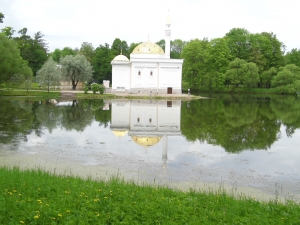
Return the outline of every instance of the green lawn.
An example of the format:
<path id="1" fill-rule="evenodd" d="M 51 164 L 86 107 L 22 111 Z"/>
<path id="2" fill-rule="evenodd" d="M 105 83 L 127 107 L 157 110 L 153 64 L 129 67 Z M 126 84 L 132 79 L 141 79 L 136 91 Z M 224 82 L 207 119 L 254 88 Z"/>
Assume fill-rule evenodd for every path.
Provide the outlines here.
<path id="1" fill-rule="evenodd" d="M 0 224 L 252 224 L 300 224 L 300 205 L 289 201 L 284 204 L 275 201 L 264 203 L 244 197 L 236 199 L 227 195 L 222 191 L 214 193 L 204 193 L 193 191 L 186 192 L 176 191 L 163 187 L 156 187 L 148 185 L 140 186 L 132 182 L 126 182 L 119 178 L 112 178 L 107 182 L 88 179 L 84 180 L 76 177 L 52 175 L 40 170 L 30 170 L 22 171 L 17 168 L 1 167 L 0 172 Z"/>

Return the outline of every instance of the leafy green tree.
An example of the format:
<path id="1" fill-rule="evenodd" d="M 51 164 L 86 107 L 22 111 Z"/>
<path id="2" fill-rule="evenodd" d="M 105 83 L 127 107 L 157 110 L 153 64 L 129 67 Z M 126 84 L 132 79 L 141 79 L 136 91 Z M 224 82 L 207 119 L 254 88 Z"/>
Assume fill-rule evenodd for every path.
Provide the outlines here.
<path id="1" fill-rule="evenodd" d="M 29 66 L 32 70 L 34 75 L 36 75 L 36 72 L 42 67 L 44 63 L 48 58 L 47 54 L 47 50 L 43 46 L 44 39 L 40 39 L 44 36 L 41 32 L 37 32 L 36 35 L 35 39 L 31 38 L 27 33 L 28 29 L 26 28 L 23 28 L 17 32 L 21 35 L 20 36 L 15 38 L 16 41 L 20 50 L 20 53 L 23 59 L 27 61 Z"/>
<path id="2" fill-rule="evenodd" d="M 249 57 L 248 62 L 252 62 L 256 64 L 257 65 L 259 69 L 259 73 L 267 69 L 267 60 L 264 54 L 268 54 L 266 50 L 268 48 L 264 42 L 264 38 L 265 39 L 261 34 L 250 34 L 249 37 Z"/>
<path id="3" fill-rule="evenodd" d="M 1 30 L 4 35 L 10 39 L 11 39 L 15 32 L 15 31 L 12 27 L 8 26 L 6 27 Z"/>
<path id="4" fill-rule="evenodd" d="M 259 79 L 258 68 L 255 63 L 251 62 L 250 63 L 246 63 L 244 66 L 244 70 L 245 72 L 243 80 L 243 84 L 244 86 L 249 88 L 250 89 L 252 87 L 257 86 L 260 80 Z"/>
<path id="5" fill-rule="evenodd" d="M 129 48 L 127 43 L 126 41 L 122 41 L 118 38 L 116 38 L 113 42 L 112 46 L 111 47 L 112 52 L 114 55 L 115 56 L 120 55 L 121 53 L 127 57 L 129 58 L 129 51 L 128 53 Z"/>
<path id="6" fill-rule="evenodd" d="M 183 49 L 187 42 L 183 41 L 179 39 L 175 39 L 174 41 L 171 41 L 171 47 L 170 58 L 177 59 L 181 58 L 181 53 Z"/>
<path id="7" fill-rule="evenodd" d="M 300 67 L 300 49 L 293 48 L 291 51 L 287 52 L 285 56 L 284 55 L 284 59 L 285 65 L 292 64 L 296 65 L 296 66 Z"/>
<path id="8" fill-rule="evenodd" d="M 225 82 L 225 73 L 231 58 L 230 51 L 227 45 L 227 42 L 225 38 L 217 38 L 210 41 L 208 50 L 208 54 L 207 58 L 206 67 L 208 71 L 204 76 L 204 85 L 207 87 L 211 88 L 215 88 L 223 86 Z"/>
<path id="9" fill-rule="evenodd" d="M 297 66 L 293 64 L 289 64 L 284 67 L 281 67 L 278 72 L 277 74 L 272 81 L 272 86 L 277 87 L 278 91 L 283 94 L 288 93 L 294 93 L 300 90 L 300 68 Z"/>
<path id="10" fill-rule="evenodd" d="M 60 60 L 60 63 L 62 67 L 62 71 L 63 77 L 66 81 L 71 81 L 73 90 L 76 90 L 76 85 L 77 87 L 78 82 L 85 82 L 85 81 L 89 82 L 92 78 L 93 72 L 93 68 L 87 59 L 83 55 L 77 54 L 76 56 L 68 55 L 64 57 Z"/>
<path id="11" fill-rule="evenodd" d="M 34 39 L 36 42 L 37 43 L 47 52 L 48 52 L 48 42 L 47 44 L 45 39 L 43 39 L 45 35 L 41 33 L 43 32 L 39 31 L 34 34 Z"/>
<path id="12" fill-rule="evenodd" d="M 200 85 L 203 86 L 203 77 L 207 72 L 207 65 L 208 55 L 209 43 L 207 39 L 199 40 L 200 39 L 196 39 L 189 42 L 188 42 L 182 51 L 182 58 L 184 59 L 183 68 L 183 80 L 189 83 L 190 87 L 193 88 L 199 88 Z"/>
<path id="13" fill-rule="evenodd" d="M 264 87 L 269 88 L 271 87 L 271 82 L 273 78 L 277 75 L 277 71 L 279 71 L 274 67 L 272 67 L 268 70 L 263 72 L 260 76 L 261 83 Z"/>
<path id="14" fill-rule="evenodd" d="M 111 80 L 112 72 L 111 62 L 115 56 L 114 54 L 107 43 L 105 43 L 105 46 L 101 45 L 95 49 L 95 57 L 94 55 L 92 64 L 94 69 L 94 74 L 93 76 L 94 80 L 95 80 L 101 83 L 103 79 L 104 80 Z"/>
<path id="15" fill-rule="evenodd" d="M 59 63 L 61 58 L 61 54 L 62 54 L 60 49 L 56 49 L 51 53 L 50 57 L 51 55 L 52 59 L 58 63 Z"/>
<path id="16" fill-rule="evenodd" d="M 22 74 L 26 76 L 30 76 L 32 73 L 31 69 L 30 69 L 20 55 L 20 51 L 14 41 L 7 38 L 4 34 L 0 33 L 0 83 L 9 81 L 13 75 L 18 74 Z"/>
<path id="17" fill-rule="evenodd" d="M 155 43 L 158 45 L 165 51 L 165 41 L 166 40 L 162 39 L 159 41 Z"/>
<path id="18" fill-rule="evenodd" d="M 81 45 L 81 47 L 79 51 L 80 54 L 84 55 L 89 62 L 92 63 L 92 59 L 93 59 L 95 53 L 94 48 L 92 44 L 87 42 L 83 42 Z"/>
<path id="19" fill-rule="evenodd" d="M 62 75 L 61 71 L 59 67 L 57 67 L 57 63 L 50 57 L 49 58 L 39 71 L 37 73 L 36 79 L 42 86 L 46 86 L 49 93 L 50 87 L 50 86 L 59 85 L 62 79 Z"/>
<path id="20" fill-rule="evenodd" d="M 72 48 L 68 47 L 64 47 L 61 51 L 61 58 L 66 56 L 69 55 L 73 55 L 74 56 L 78 53 L 76 49 L 73 50 Z"/>
<path id="21" fill-rule="evenodd" d="M 228 68 L 228 69 L 226 72 L 226 78 L 229 82 L 230 84 L 234 86 L 233 88 L 238 87 L 236 86 L 242 85 L 244 78 L 244 74 L 246 73 L 246 69 L 245 65 L 248 63 L 246 61 L 238 58 L 236 58 L 236 59 L 230 62 Z"/>
<path id="22" fill-rule="evenodd" d="M 264 32 L 260 34 L 265 38 L 264 47 L 265 45 L 266 49 L 267 50 L 263 49 L 265 58 L 267 59 L 267 67 L 264 69 L 266 70 L 272 67 L 274 67 L 278 68 L 284 65 L 283 54 L 284 56 L 285 48 L 286 46 L 281 42 L 277 39 L 276 35 L 271 32 L 272 33 Z"/>
<path id="23" fill-rule="evenodd" d="M 0 23 L 3 23 L 3 19 L 6 17 L 4 15 L 1 11 L 0 14 Z"/>
<path id="24" fill-rule="evenodd" d="M 247 30 L 243 28 L 234 28 L 229 31 L 229 32 L 225 34 L 225 38 L 227 39 L 228 46 L 230 50 L 230 54 L 231 54 L 233 58 L 238 58 L 243 60 L 248 61 L 249 57 L 249 40 L 250 32 Z"/>

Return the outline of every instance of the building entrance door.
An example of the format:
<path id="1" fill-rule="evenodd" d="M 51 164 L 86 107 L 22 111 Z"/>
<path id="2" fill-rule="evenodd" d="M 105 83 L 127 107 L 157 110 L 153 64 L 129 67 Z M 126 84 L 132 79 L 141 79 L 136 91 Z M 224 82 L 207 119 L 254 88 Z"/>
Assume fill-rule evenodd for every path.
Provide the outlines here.
<path id="1" fill-rule="evenodd" d="M 168 87 L 167 90 L 167 94 L 172 94 L 172 87 Z"/>

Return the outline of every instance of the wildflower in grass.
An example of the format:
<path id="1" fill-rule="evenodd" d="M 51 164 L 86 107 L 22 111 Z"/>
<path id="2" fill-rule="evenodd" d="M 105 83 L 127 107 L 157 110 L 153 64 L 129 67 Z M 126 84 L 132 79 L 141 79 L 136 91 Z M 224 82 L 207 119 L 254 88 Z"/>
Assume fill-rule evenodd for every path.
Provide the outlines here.
<path id="1" fill-rule="evenodd" d="M 58 214 L 58 217 L 62 217 L 62 214 Z"/>
<path id="2" fill-rule="evenodd" d="M 108 197 L 105 196 L 104 198 L 106 199 Z"/>
<path id="3" fill-rule="evenodd" d="M 42 189 L 40 188 L 36 189 L 39 191 Z"/>
<path id="4" fill-rule="evenodd" d="M 49 204 L 46 204 L 46 206 L 49 206 Z"/>
<path id="5" fill-rule="evenodd" d="M 34 218 L 37 219 L 39 218 L 39 215 L 35 215 Z"/>
<path id="6" fill-rule="evenodd" d="M 70 213 L 70 210 L 66 210 L 66 213 Z"/>
<path id="7" fill-rule="evenodd" d="M 95 215 L 98 217 L 101 215 L 97 212 L 95 212 Z"/>
<path id="8" fill-rule="evenodd" d="M 23 195 L 19 193 L 19 196 L 21 196 Z"/>
<path id="9" fill-rule="evenodd" d="M 12 192 L 7 192 L 11 195 L 12 195 Z"/>
<path id="10" fill-rule="evenodd" d="M 50 219 L 54 220 L 57 218 L 53 217 Z"/>
<path id="11" fill-rule="evenodd" d="M 93 202 L 96 202 L 100 200 L 97 198 L 93 200 L 95 201 Z"/>
<path id="12" fill-rule="evenodd" d="M 24 221 L 20 220 L 19 222 L 20 224 L 24 224 Z"/>
<path id="13" fill-rule="evenodd" d="M 12 191 L 15 193 L 18 191 L 14 190 Z"/>

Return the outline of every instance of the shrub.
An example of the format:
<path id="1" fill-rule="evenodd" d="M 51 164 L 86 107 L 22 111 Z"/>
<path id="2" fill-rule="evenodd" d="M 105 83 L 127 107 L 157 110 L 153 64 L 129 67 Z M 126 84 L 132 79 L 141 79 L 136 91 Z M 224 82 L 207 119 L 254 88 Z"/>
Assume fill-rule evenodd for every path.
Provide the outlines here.
<path id="1" fill-rule="evenodd" d="M 105 86 L 102 84 L 99 85 L 99 90 L 100 94 L 103 94 L 105 91 Z"/>
<path id="2" fill-rule="evenodd" d="M 91 86 L 91 90 L 92 90 L 94 94 L 99 91 L 99 84 L 95 83 L 92 83 Z"/>

